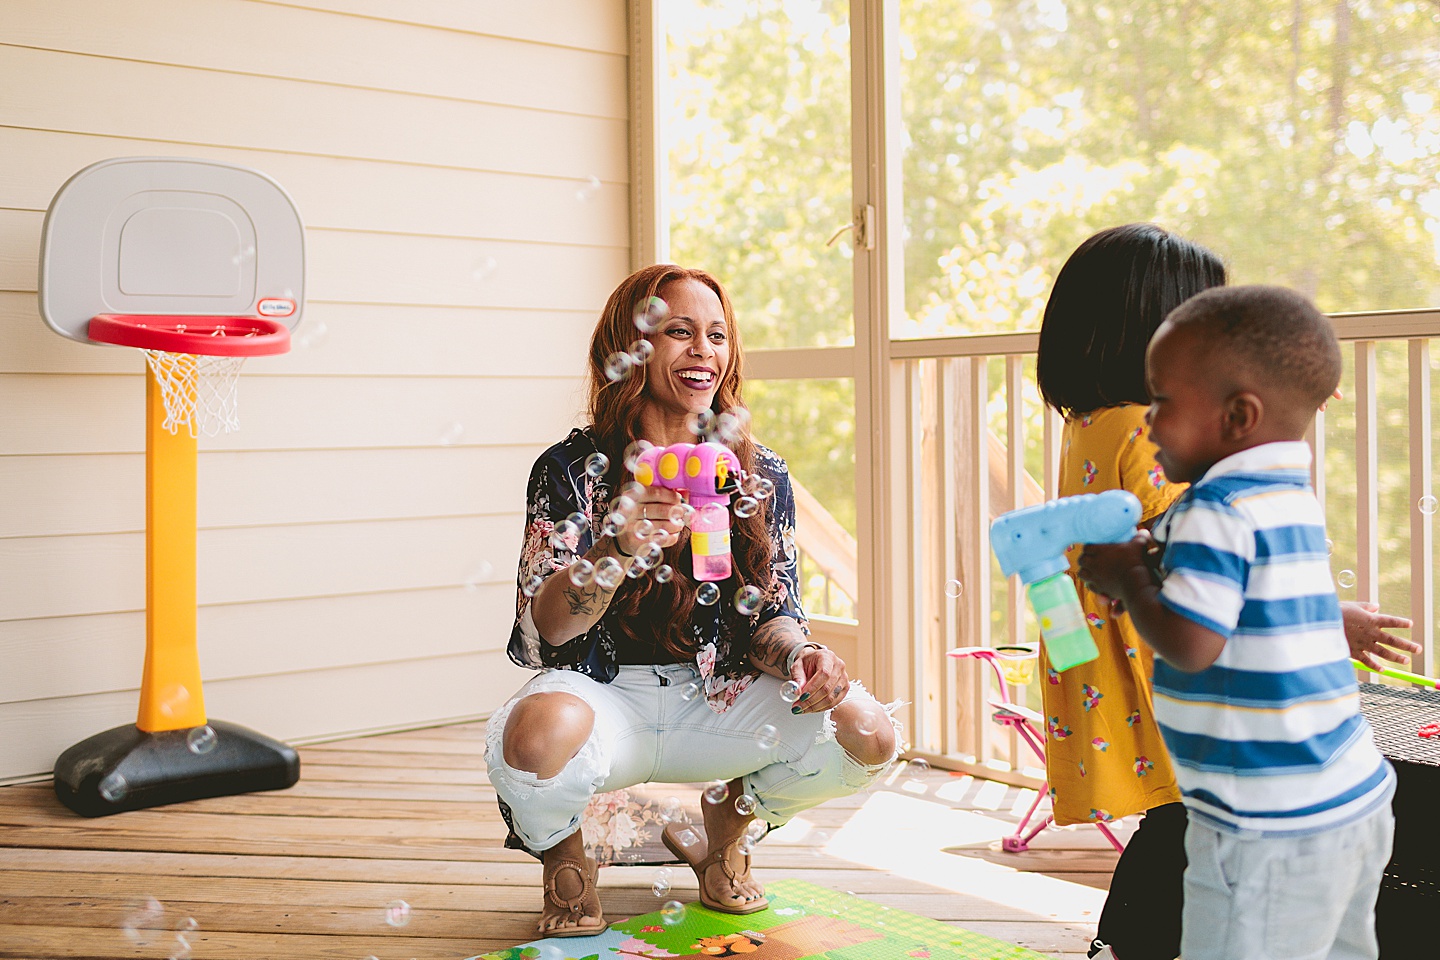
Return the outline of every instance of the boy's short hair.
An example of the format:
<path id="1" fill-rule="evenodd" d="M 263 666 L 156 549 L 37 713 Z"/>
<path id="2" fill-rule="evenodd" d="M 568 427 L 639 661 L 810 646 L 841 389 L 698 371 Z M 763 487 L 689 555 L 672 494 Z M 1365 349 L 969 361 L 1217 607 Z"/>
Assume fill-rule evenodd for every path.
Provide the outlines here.
<path id="1" fill-rule="evenodd" d="M 1265 285 L 1244 285 L 1206 290 L 1177 307 L 1167 319 L 1174 326 L 1202 325 L 1208 335 L 1213 335 L 1212 349 L 1233 362 L 1254 384 L 1267 383 L 1289 388 L 1314 410 L 1334 394 L 1342 373 L 1341 351 L 1331 321 L 1304 295 L 1284 287 Z"/>

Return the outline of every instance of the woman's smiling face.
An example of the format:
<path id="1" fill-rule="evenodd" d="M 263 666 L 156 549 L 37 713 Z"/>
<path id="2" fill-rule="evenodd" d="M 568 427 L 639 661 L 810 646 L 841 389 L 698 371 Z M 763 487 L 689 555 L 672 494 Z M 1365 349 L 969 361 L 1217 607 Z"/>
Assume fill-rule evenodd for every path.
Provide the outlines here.
<path id="1" fill-rule="evenodd" d="M 649 338 L 655 349 L 647 365 L 646 394 L 666 417 L 682 417 L 710 408 L 721 379 L 730 366 L 729 332 L 720 298 L 708 286 L 694 279 L 672 280 L 660 288 L 658 294 L 669 306 L 669 316 Z"/>

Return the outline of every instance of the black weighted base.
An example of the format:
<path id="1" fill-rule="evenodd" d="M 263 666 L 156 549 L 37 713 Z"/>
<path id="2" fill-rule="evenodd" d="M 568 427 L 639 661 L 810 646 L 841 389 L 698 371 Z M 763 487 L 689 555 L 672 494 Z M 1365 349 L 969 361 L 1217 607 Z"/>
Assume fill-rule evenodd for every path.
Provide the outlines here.
<path id="1" fill-rule="evenodd" d="M 187 740 L 189 729 L 146 734 L 133 725 L 114 728 L 91 737 L 65 750 L 57 760 L 53 772 L 57 799 L 81 816 L 94 817 L 189 800 L 287 788 L 299 780 L 299 758 L 294 748 L 250 729 L 218 720 L 210 720 L 215 736 L 213 747 L 203 752 L 192 750 Z"/>

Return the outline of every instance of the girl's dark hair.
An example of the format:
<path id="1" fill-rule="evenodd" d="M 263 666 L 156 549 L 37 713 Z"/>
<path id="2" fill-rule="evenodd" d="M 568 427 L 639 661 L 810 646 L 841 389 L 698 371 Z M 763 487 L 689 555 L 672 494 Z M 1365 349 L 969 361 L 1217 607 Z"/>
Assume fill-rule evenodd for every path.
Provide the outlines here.
<path id="1" fill-rule="evenodd" d="M 609 457 L 610 467 L 605 478 L 611 491 L 630 478 L 624 464 L 624 451 L 638 436 L 641 412 L 649 402 L 648 367 L 641 365 L 633 376 L 612 382 L 605 372 L 606 358 L 618 351 L 626 351 L 638 335 L 634 317 L 671 282 L 696 281 L 713 290 L 721 304 L 730 352 L 710 409 L 717 414 L 743 406 L 743 347 L 731 300 L 717 278 L 705 271 L 672 264 L 655 264 L 636 271 L 613 291 L 592 334 L 589 356 L 589 417 L 598 449 Z M 666 553 L 665 561 L 676 571 L 671 581 L 660 585 L 650 576 L 622 582 L 610 605 L 621 614 L 613 622 L 620 633 L 646 646 L 655 640 L 680 661 L 694 658 L 698 645 L 690 626 L 696 601 L 696 583 L 678 557 L 688 538 L 688 530 Z M 727 591 L 749 583 L 765 591 L 770 584 L 773 545 L 769 535 L 770 499 L 748 517 L 733 516 L 731 530 L 735 581 L 725 586 Z M 757 445 L 746 425 L 727 443 L 746 473 L 756 473 Z M 739 623 L 744 619 L 728 602 L 719 606 L 720 616 L 738 642 L 731 652 L 732 662 L 746 652 L 751 631 Z"/>
<path id="2" fill-rule="evenodd" d="M 1037 374 L 1040 393 L 1047 404 L 1068 418 L 1124 403 L 1150 403 L 1145 381 L 1145 350 L 1154 332 L 1171 311 L 1197 292 L 1226 284 L 1226 267 L 1212 251 L 1152 224 L 1138 223 L 1102 230 L 1083 242 L 1060 269 L 1044 312 L 1039 340 Z"/>

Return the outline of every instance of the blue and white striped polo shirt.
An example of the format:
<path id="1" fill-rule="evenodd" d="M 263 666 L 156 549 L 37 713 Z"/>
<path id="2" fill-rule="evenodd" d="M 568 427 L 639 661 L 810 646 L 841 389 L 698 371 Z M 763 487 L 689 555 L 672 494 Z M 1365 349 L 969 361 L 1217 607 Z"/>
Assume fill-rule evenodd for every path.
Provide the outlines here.
<path id="1" fill-rule="evenodd" d="M 1225 831 L 1256 831 L 1268 835 L 1310 833 L 1358 819 L 1389 799 L 1395 774 L 1374 744 L 1369 724 L 1360 712 L 1359 696 L 1328 563 L 1324 516 L 1309 483 L 1310 447 L 1302 442 L 1277 442 L 1251 448 L 1219 461 L 1179 499 L 1157 527 L 1156 537 L 1164 542 L 1165 576 L 1159 599 L 1168 608 L 1228 639 L 1215 664 L 1197 673 L 1183 673 L 1156 657 L 1154 669 L 1154 707 L 1190 814 Z"/>

